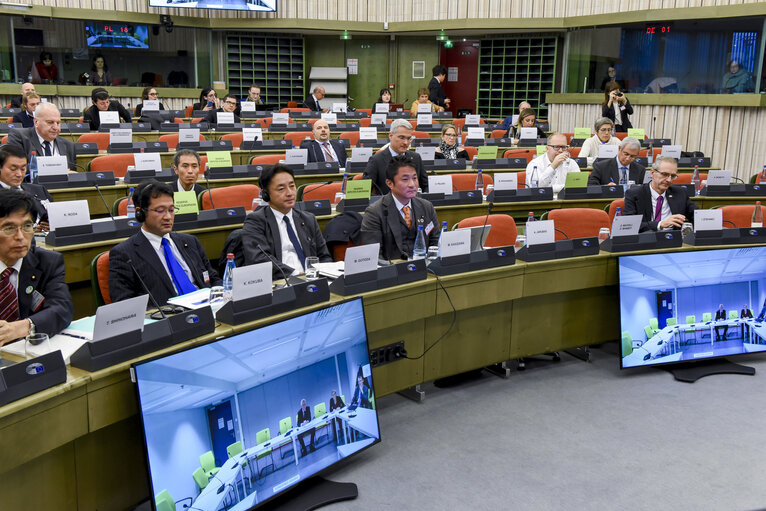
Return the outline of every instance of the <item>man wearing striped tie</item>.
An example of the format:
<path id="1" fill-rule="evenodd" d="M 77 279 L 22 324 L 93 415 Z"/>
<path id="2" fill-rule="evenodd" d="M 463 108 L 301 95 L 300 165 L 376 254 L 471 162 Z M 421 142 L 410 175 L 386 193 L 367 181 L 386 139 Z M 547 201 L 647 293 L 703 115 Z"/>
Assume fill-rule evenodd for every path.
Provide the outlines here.
<path id="1" fill-rule="evenodd" d="M 326 121 L 319 119 L 314 123 L 313 130 L 314 140 L 308 145 L 308 162 L 337 162 L 341 168 L 345 168 L 346 164 L 347 156 L 345 148 L 339 140 L 331 139 L 331 133 L 329 125 Z"/>
<path id="2" fill-rule="evenodd" d="M 73 302 L 66 283 L 63 257 L 58 253 L 31 246 L 35 228 L 36 208 L 35 201 L 28 194 L 3 188 L 0 192 L 0 345 L 23 338 L 32 333 L 45 333 L 51 336 L 56 335 L 71 322 L 73 315 Z"/>

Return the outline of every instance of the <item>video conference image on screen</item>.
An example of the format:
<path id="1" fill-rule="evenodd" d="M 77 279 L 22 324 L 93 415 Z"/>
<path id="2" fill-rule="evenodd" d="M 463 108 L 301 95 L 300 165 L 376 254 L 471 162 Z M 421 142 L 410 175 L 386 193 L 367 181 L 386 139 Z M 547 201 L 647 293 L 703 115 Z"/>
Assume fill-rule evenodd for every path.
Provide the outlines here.
<path id="1" fill-rule="evenodd" d="M 379 430 L 361 298 L 356 299 L 164 357 L 135 365 L 135 371 L 151 482 L 157 510 L 163 509 L 164 502 L 174 503 L 184 499 L 184 506 L 204 511 L 249 509 L 286 490 L 319 471 L 379 441 Z"/>
<path id="2" fill-rule="evenodd" d="M 711 250 L 619 257 L 620 309 L 622 337 L 621 348 L 622 368 L 724 357 L 737 354 L 766 351 L 766 325 L 763 320 L 766 313 L 766 246 L 733 249 Z"/>

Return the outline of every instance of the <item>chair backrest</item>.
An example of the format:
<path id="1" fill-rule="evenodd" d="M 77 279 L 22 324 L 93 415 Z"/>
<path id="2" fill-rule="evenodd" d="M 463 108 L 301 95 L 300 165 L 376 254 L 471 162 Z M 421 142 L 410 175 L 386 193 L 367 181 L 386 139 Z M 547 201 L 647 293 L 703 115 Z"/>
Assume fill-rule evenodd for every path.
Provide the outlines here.
<path id="1" fill-rule="evenodd" d="M 632 337 L 630 332 L 626 331 L 622 333 L 621 343 L 622 349 L 622 356 L 626 356 L 632 353 L 633 349 L 632 342 Z"/>
<path id="2" fill-rule="evenodd" d="M 530 161 L 536 157 L 536 149 L 510 149 L 506 150 L 503 156 L 505 158 L 525 158 L 529 164 Z"/>
<path id="3" fill-rule="evenodd" d="M 554 220 L 554 225 L 557 230 L 555 234 L 556 240 L 560 240 L 565 238 L 561 231 L 570 239 L 597 236 L 601 227 L 610 227 L 608 214 L 602 210 L 586 208 L 565 208 L 563 209 L 551 210 L 548 215 L 548 219 Z"/>
<path id="4" fill-rule="evenodd" d="M 468 146 L 464 148 L 468 155 L 468 160 L 471 161 L 478 155 L 478 147 L 470 146 Z"/>
<path id="5" fill-rule="evenodd" d="M 691 324 L 696 323 L 696 315 L 687 315 L 685 320 L 686 324 Z"/>
<path id="6" fill-rule="evenodd" d="M 113 154 L 95 157 L 89 163 L 88 168 L 90 171 L 97 172 L 113 171 L 116 178 L 117 177 L 124 177 L 127 171 L 127 167 L 135 164 L 134 154 L 130 153 L 125 154 Z"/>
<path id="7" fill-rule="evenodd" d="M 199 490 L 203 490 L 210 483 L 204 469 L 198 466 L 193 472 L 192 476 L 199 489 Z M 175 510 L 175 504 L 173 504 L 173 507 L 169 509 Z"/>
<path id="8" fill-rule="evenodd" d="M 266 429 L 261 430 L 256 433 L 256 440 L 257 444 L 260 444 L 267 441 L 271 439 L 270 434 L 270 429 L 268 428 L 264 428 Z"/>
<path id="9" fill-rule="evenodd" d="M 280 427 L 280 434 L 283 434 L 292 428 L 292 420 L 290 416 L 289 416 L 279 421 Z"/>
<path id="10" fill-rule="evenodd" d="M 723 227 L 733 227 L 742 228 L 751 226 L 753 212 L 755 211 L 755 205 L 731 205 L 729 206 L 724 206 L 720 208 L 722 211 Z M 761 206 L 762 219 L 766 214 L 766 207 Z"/>
<path id="11" fill-rule="evenodd" d="M 692 176 L 693 178 L 693 173 L 679 173 L 677 180 L 676 179 L 675 184 L 691 184 Z M 703 181 L 707 179 L 707 173 L 700 172 L 700 181 Z"/>
<path id="12" fill-rule="evenodd" d="M 568 152 L 569 152 L 571 157 L 574 158 L 578 157 L 581 150 L 581 147 L 571 147 Z"/>
<path id="13" fill-rule="evenodd" d="M 326 406 L 324 402 L 323 402 L 316 404 L 314 407 L 314 418 L 320 417 L 326 413 Z"/>
<path id="14" fill-rule="evenodd" d="M 231 140 L 234 148 L 238 148 L 241 147 L 243 140 L 243 133 L 228 133 L 222 136 L 220 140 Z"/>
<path id="15" fill-rule="evenodd" d="M 78 143 L 96 143 L 100 151 L 106 151 L 108 147 L 110 138 L 110 133 L 102 133 L 85 133 L 81 134 L 78 138 Z"/>
<path id="16" fill-rule="evenodd" d="M 413 130 L 411 136 L 415 138 L 424 139 L 429 139 L 432 137 L 431 136 L 428 132 L 422 131 Z"/>
<path id="17" fill-rule="evenodd" d="M 657 157 L 661 154 L 662 150 L 662 147 L 653 147 L 652 155 L 653 157 L 653 161 L 655 161 Z M 639 153 L 639 157 L 646 157 L 648 153 L 648 148 L 644 149 L 641 149 Z"/>
<path id="18" fill-rule="evenodd" d="M 172 497 L 167 490 L 164 490 L 155 496 L 155 500 L 157 511 L 176 511 L 175 503 Z"/>
<path id="19" fill-rule="evenodd" d="M 228 446 L 227 447 L 227 454 L 229 458 L 231 458 L 243 452 L 243 449 L 241 441 L 238 441 Z"/>
<path id="20" fill-rule="evenodd" d="M 262 165 L 273 165 L 277 164 L 281 160 L 285 160 L 286 156 L 285 153 L 280 153 L 278 154 L 272 154 L 257 156 L 253 157 L 250 162 L 251 164 Z"/>
<path id="21" fill-rule="evenodd" d="M 206 210 L 214 209 L 213 205 L 217 208 L 229 208 L 239 206 L 243 206 L 246 210 L 250 210 L 254 199 L 260 196 L 260 187 L 250 184 L 242 184 L 208 190 L 206 190 L 200 194 L 199 200 L 201 209 Z M 212 193 L 212 204 L 210 197 Z"/>
<path id="22" fill-rule="evenodd" d="M 113 215 L 118 216 L 125 216 L 127 213 L 127 204 L 128 198 L 124 197 L 119 199 L 118 199 L 113 203 L 112 210 Z"/>
<path id="23" fill-rule="evenodd" d="M 738 311 L 734 310 L 730 310 L 729 313 L 729 319 L 737 319 L 738 317 Z"/>
<path id="24" fill-rule="evenodd" d="M 489 247 L 510 246 L 514 245 L 517 235 L 517 229 L 515 221 L 511 216 L 504 214 L 492 214 L 487 217 L 486 215 L 471 217 L 463 219 L 457 224 L 457 228 L 464 228 L 484 225 L 485 219 L 487 224 L 492 226 L 485 242 L 485 246 Z"/>
<path id="25" fill-rule="evenodd" d="M 521 185 L 526 185 L 526 171 L 521 171 L 517 172 L 517 188 L 523 188 L 523 186 Z"/>
<path id="26" fill-rule="evenodd" d="M 507 134 L 507 130 L 499 129 L 492 130 L 490 137 L 492 138 L 502 138 Z"/>
<path id="27" fill-rule="evenodd" d="M 160 135 L 158 139 L 159 142 L 167 142 L 169 150 L 174 150 L 178 147 L 179 134 L 177 133 L 170 134 Z M 204 135 L 201 132 L 199 136 L 199 141 L 205 141 L 206 139 Z M 200 122 L 196 121 L 192 120 L 195 122 Z"/>
<path id="28" fill-rule="evenodd" d="M 341 132 L 339 135 L 339 139 L 348 139 L 349 143 L 352 147 L 357 145 L 359 140 L 359 131 L 351 131 L 349 132 Z"/>
<path id="29" fill-rule="evenodd" d="M 651 339 L 653 337 L 654 333 L 653 329 L 648 325 L 644 327 L 644 330 L 647 340 Z"/>
<path id="30" fill-rule="evenodd" d="M 357 245 L 351 240 L 344 242 L 331 242 L 327 243 L 334 261 L 345 261 L 345 254 L 348 248 Z"/>
<path id="31" fill-rule="evenodd" d="M 301 112 L 309 112 L 312 110 L 311 109 L 303 107 L 289 107 L 289 106 L 280 110 L 280 113 Z"/>
<path id="32" fill-rule="evenodd" d="M 368 116 L 371 116 L 373 112 L 372 109 L 357 109 L 358 113 L 359 112 L 367 113 Z"/>
<path id="33" fill-rule="evenodd" d="M 174 117 L 173 122 L 176 123 L 182 123 L 184 122 L 184 118 L 178 117 Z"/>
<path id="34" fill-rule="evenodd" d="M 290 140 L 293 145 L 299 149 L 301 142 L 307 138 L 314 139 L 312 131 L 296 131 L 294 132 L 287 132 L 284 136 L 284 140 Z"/>
<path id="35" fill-rule="evenodd" d="M 287 106 L 289 108 L 297 108 L 298 106 L 298 102 L 296 101 L 288 101 Z"/>
<path id="36" fill-rule="evenodd" d="M 215 463 L 215 459 L 214 455 L 212 451 L 208 451 L 200 456 L 200 465 L 202 469 L 208 472 L 216 468 Z"/>
<path id="37" fill-rule="evenodd" d="M 627 137 L 627 132 L 618 132 L 614 135 L 620 140 L 622 140 Z"/>
<path id="38" fill-rule="evenodd" d="M 704 313 L 703 312 L 702 321 L 705 322 L 712 321 L 712 313 L 708 312 Z"/>
<path id="39" fill-rule="evenodd" d="M 318 200 L 327 199 L 331 201 L 334 199 L 336 193 L 341 192 L 342 182 L 334 182 L 330 184 L 318 183 L 312 183 L 301 186 L 303 192 L 298 194 L 301 196 L 297 200 Z"/>
<path id="40" fill-rule="evenodd" d="M 654 330 L 658 330 L 659 329 L 658 322 L 658 318 L 654 317 L 656 318 L 650 318 L 649 322 L 649 326 Z"/>
<path id="41" fill-rule="evenodd" d="M 671 317 L 666 320 L 666 326 L 672 326 L 677 324 L 677 320 L 675 317 Z"/>
<path id="42" fill-rule="evenodd" d="M 623 199 L 618 199 L 611 202 L 608 207 L 608 214 L 611 227 L 613 221 L 616 214 L 616 208 L 619 206 L 624 213 L 625 203 L 624 197 Z"/>
<path id="43" fill-rule="evenodd" d="M 184 116 L 187 117 L 187 118 L 192 116 L 193 114 L 193 105 L 189 105 L 184 108 Z"/>
<path id="44" fill-rule="evenodd" d="M 109 274 L 109 251 L 104 251 L 95 256 L 91 263 L 91 285 L 94 299 L 94 303 L 98 306 L 112 303 L 109 292 L 108 280 Z"/>
<path id="45" fill-rule="evenodd" d="M 475 189 L 477 173 L 466 173 L 462 174 L 452 174 L 452 181 L 453 189 L 462 190 L 471 190 Z M 485 190 L 487 185 L 495 183 L 491 175 L 482 173 Z"/>

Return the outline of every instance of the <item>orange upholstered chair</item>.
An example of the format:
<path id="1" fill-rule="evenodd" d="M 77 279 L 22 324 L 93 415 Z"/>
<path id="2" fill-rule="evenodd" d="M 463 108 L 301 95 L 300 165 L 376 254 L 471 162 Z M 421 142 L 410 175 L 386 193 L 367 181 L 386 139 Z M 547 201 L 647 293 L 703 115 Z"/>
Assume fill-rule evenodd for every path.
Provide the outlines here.
<path id="1" fill-rule="evenodd" d="M 78 137 L 78 143 L 93 143 L 97 144 L 99 151 L 106 151 L 108 147 L 110 138 L 110 132 L 102 133 L 84 133 Z"/>
<path id="2" fill-rule="evenodd" d="M 134 155 L 131 152 L 126 154 L 114 154 L 94 157 L 90 162 L 87 168 L 91 171 L 96 172 L 114 171 L 115 177 L 124 177 L 126 174 L 128 166 L 135 165 Z"/>
<path id="3" fill-rule="evenodd" d="M 750 227 L 753 213 L 755 209 L 755 204 L 750 205 L 731 205 L 721 207 L 723 223 L 723 228 L 743 228 Z M 766 206 L 761 206 L 762 219 L 766 212 Z"/>
<path id="4" fill-rule="evenodd" d="M 529 164 L 530 161 L 536 157 L 536 149 L 510 149 L 506 150 L 503 157 L 506 158 L 525 158 Z"/>
<path id="5" fill-rule="evenodd" d="M 476 182 L 477 173 L 462 173 L 460 174 L 451 174 L 453 189 L 460 190 L 473 190 Z M 487 185 L 494 183 L 491 175 L 482 173 L 483 175 L 483 179 L 485 190 Z"/>
<path id="6" fill-rule="evenodd" d="M 608 207 L 608 212 L 610 227 L 615 217 L 617 207 L 620 207 L 622 212 L 624 213 L 625 205 L 625 199 L 618 199 L 611 202 Z"/>
<path id="7" fill-rule="evenodd" d="M 330 184 L 316 183 L 306 184 L 302 192 L 301 200 L 321 200 L 326 199 L 332 201 L 337 193 L 341 191 L 342 182 L 338 181 Z"/>
<path id="8" fill-rule="evenodd" d="M 484 225 L 486 218 L 486 223 L 492 226 L 485 243 L 486 247 L 493 247 L 514 245 L 517 235 L 517 229 L 515 221 L 511 216 L 504 214 L 492 214 L 488 216 L 484 215 L 466 218 L 457 223 L 457 227 L 462 228 L 478 226 Z"/>
<path id="9" fill-rule="evenodd" d="M 158 141 L 161 142 L 167 142 L 169 150 L 175 151 L 178 145 L 179 137 L 179 133 L 173 133 L 171 134 L 167 134 L 159 136 Z M 206 139 L 204 135 L 200 132 L 199 139 L 201 141 L 205 141 Z"/>
<path id="10" fill-rule="evenodd" d="M 339 139 L 348 139 L 349 143 L 352 147 L 357 145 L 359 141 L 360 135 L 358 131 L 349 131 L 347 132 L 343 132 L 339 134 Z"/>
<path id="11" fill-rule="evenodd" d="M 601 227 L 611 227 L 608 214 L 604 211 L 600 209 L 580 208 L 564 208 L 562 209 L 552 210 L 548 213 L 547 218 L 554 221 L 555 228 L 557 229 L 555 236 L 556 240 L 561 240 L 566 238 L 560 231 L 562 231 L 569 239 L 597 236 Z"/>
<path id="12" fill-rule="evenodd" d="M 307 138 L 307 137 L 313 140 L 313 133 L 310 131 L 297 131 L 295 132 L 289 132 L 285 134 L 283 138 L 286 140 L 290 140 L 293 145 L 297 148 L 300 147 L 301 142 Z"/>
<path id="13" fill-rule="evenodd" d="M 205 191 L 200 194 L 200 203 L 201 209 L 206 210 L 214 209 L 213 202 L 216 208 L 227 208 L 239 206 L 243 206 L 246 210 L 250 210 L 254 199 L 260 196 L 260 190 L 258 186 L 250 184 L 243 184 L 219 188 L 215 188 Z M 213 200 L 212 204 L 210 198 L 211 192 Z"/>
<path id="14" fill-rule="evenodd" d="M 272 154 L 257 156 L 253 157 L 250 162 L 251 164 L 260 165 L 273 165 L 278 164 L 280 160 L 284 160 L 286 157 L 284 153 L 280 153 L 278 154 Z"/>
<path id="15" fill-rule="evenodd" d="M 222 136 L 220 140 L 231 140 L 233 148 L 240 148 L 243 142 L 243 133 L 229 133 Z"/>

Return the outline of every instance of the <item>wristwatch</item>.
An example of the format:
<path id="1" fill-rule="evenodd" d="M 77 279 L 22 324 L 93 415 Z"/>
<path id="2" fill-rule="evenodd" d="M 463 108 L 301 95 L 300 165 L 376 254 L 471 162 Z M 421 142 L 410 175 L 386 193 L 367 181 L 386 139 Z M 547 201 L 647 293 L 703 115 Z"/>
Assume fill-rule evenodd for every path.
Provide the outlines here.
<path id="1" fill-rule="evenodd" d="M 31 319 L 29 318 L 27 318 L 27 319 L 29 323 L 29 335 L 33 335 L 36 333 L 36 329 L 35 325 Z"/>

